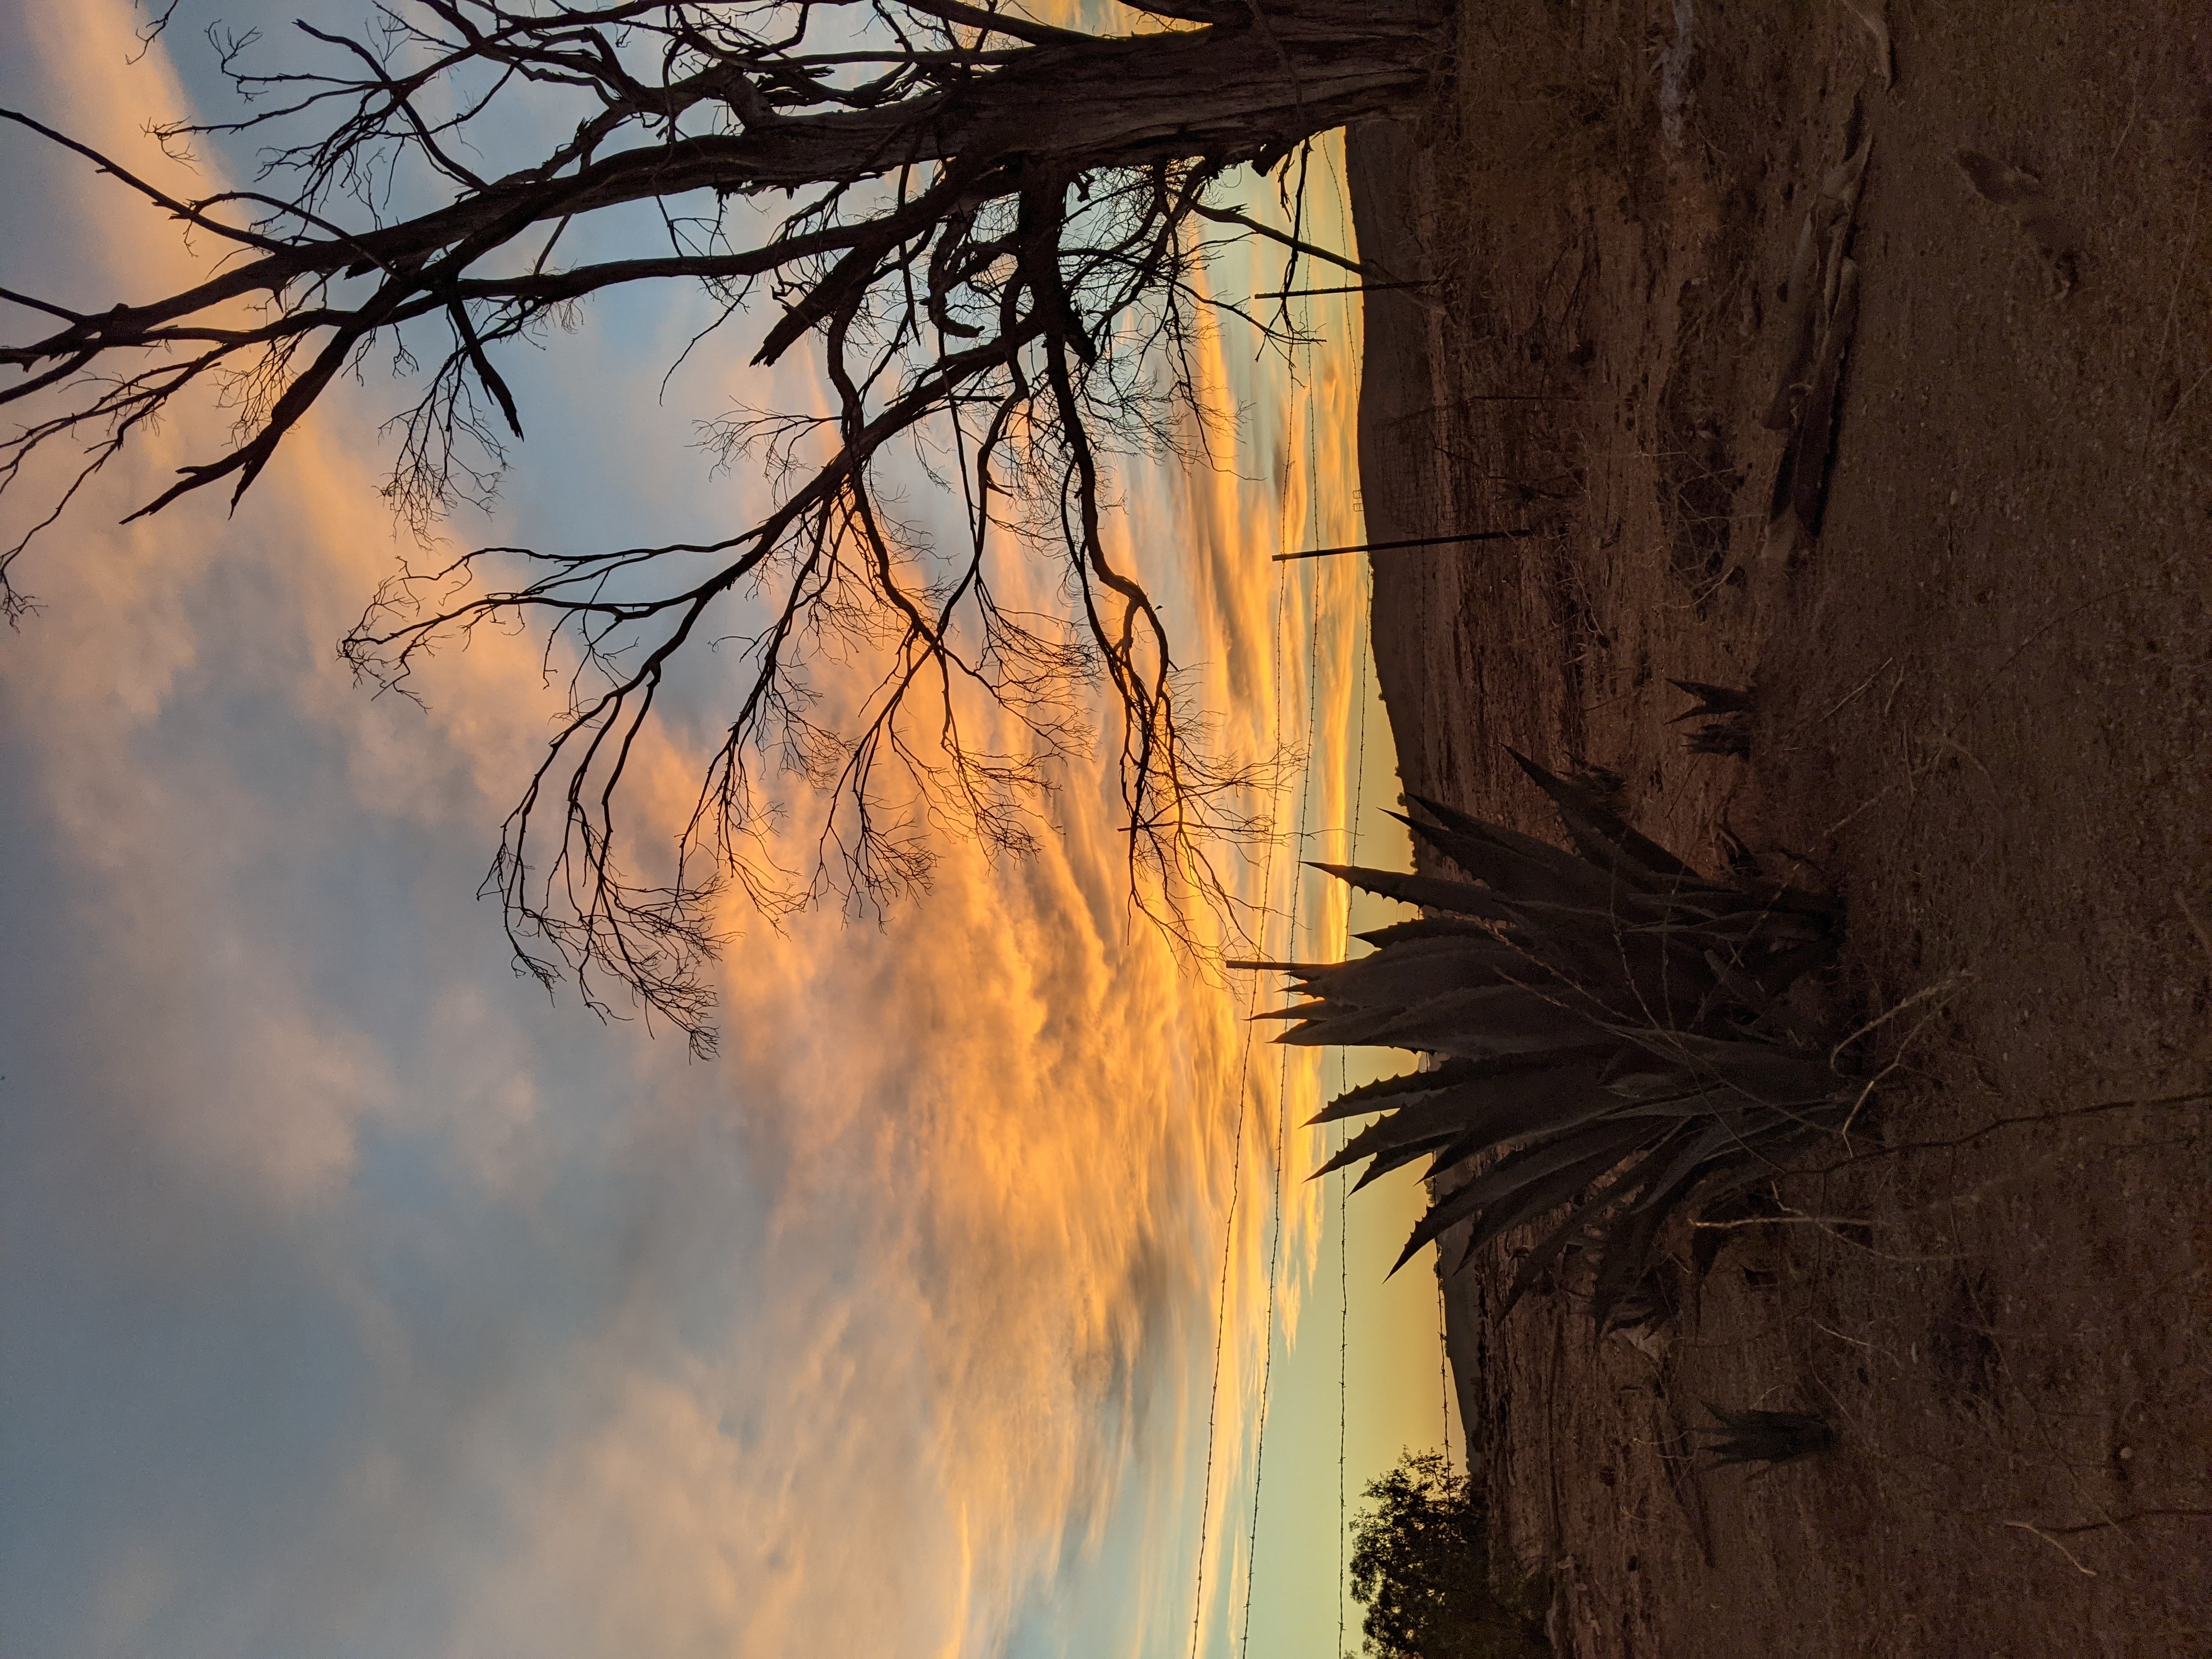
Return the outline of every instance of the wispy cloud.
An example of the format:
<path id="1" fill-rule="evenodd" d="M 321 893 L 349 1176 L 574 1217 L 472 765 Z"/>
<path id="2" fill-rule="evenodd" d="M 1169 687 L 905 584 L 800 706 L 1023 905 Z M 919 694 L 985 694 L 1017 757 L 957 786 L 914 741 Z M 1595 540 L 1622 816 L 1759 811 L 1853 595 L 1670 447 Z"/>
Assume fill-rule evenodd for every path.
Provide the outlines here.
<path id="1" fill-rule="evenodd" d="M 353 687 L 329 649 L 403 547 L 376 496 L 371 402 L 305 428 L 233 520 L 208 503 L 112 528 L 222 416 L 179 422 L 128 456 L 27 573 L 46 610 L 0 649 L 0 817 L 10 850 L 0 1136 L 7 1541 L 0 1558 L 0 1641 L 21 1655 L 1149 1651 L 1187 1629 L 1200 1549 L 1206 1550 L 1210 1642 L 1234 1620 L 1271 1271 L 1285 1327 L 1316 1238 L 1310 1134 L 1279 1127 L 1310 1115 L 1313 1060 L 1250 1042 L 1248 986 L 1200 974 L 1129 909 L 1104 763 L 1069 778 L 1059 835 L 1030 862 L 996 866 L 951 840 L 932 893 L 879 927 L 808 913 L 780 933 L 749 921 L 723 967 L 726 1055 L 713 1066 L 514 981 L 491 911 L 465 903 L 550 709 L 530 642 L 486 635 L 426 677 L 427 711 Z M 1341 356 L 1316 356 L 1298 389 L 1232 335 L 1211 346 L 1209 397 L 1252 413 L 1233 471 L 1131 471 L 1128 550 L 1153 575 L 1231 746 L 1339 753 L 1351 709 L 1358 592 L 1350 564 L 1269 564 L 1283 536 L 1349 540 L 1352 380 Z M 712 367 L 672 388 L 665 416 L 610 429 L 603 408 L 652 410 L 660 367 L 607 348 L 603 330 L 536 373 L 541 396 L 572 399 L 510 486 L 502 526 L 713 515 L 748 482 L 706 483 L 683 445 L 688 414 L 728 391 Z M 158 169 L 140 128 L 185 98 L 159 49 L 137 67 L 130 6 L 13 4 L 7 96 Z M 31 277 L 134 294 L 189 267 L 166 227 L 96 188 L 78 163 L 11 144 L 9 216 Z M 1336 900 L 1293 871 L 1336 842 L 1285 841 L 1265 872 L 1279 912 L 1297 897 L 1299 951 L 1334 949 Z M 1285 834 L 1343 824 L 1349 780 L 1336 763 L 1276 805 Z M 1214 1486 L 1202 1491 L 1221 1249 L 1234 1203 Z M 680 719 L 661 733 L 651 791 L 673 812 L 691 759 Z"/>

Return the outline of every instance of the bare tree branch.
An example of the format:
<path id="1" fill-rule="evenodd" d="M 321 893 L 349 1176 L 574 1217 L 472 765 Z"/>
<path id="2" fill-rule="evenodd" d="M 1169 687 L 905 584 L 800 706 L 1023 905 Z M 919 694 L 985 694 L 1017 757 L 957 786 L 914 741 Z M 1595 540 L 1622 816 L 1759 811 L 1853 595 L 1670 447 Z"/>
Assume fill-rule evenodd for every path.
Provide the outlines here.
<path id="1" fill-rule="evenodd" d="M 346 369 L 380 343 L 415 379 L 415 401 L 391 420 L 392 505 L 421 531 L 455 501 L 487 497 L 526 422 L 501 356 L 599 291 L 647 281 L 700 283 L 725 319 L 768 301 L 757 362 L 817 338 L 835 411 L 797 417 L 739 410 L 706 434 L 722 464 L 760 467 L 776 486 L 769 510 L 719 540 L 599 551 L 489 547 L 386 582 L 341 648 L 359 675 L 405 692 L 425 656 L 487 624 L 534 628 L 567 709 L 511 816 L 489 875 L 522 967 L 549 983 L 568 976 L 603 1013 L 623 994 L 711 1047 L 714 896 L 733 882 L 768 915 L 817 898 L 878 905 L 928 879 L 933 831 L 948 827 L 1005 852 L 1027 848 L 1059 766 L 1094 740 L 1083 711 L 1093 685 L 1111 696 L 1133 883 L 1172 929 L 1189 901 L 1230 902 L 1212 848 L 1251 830 L 1254 774 L 1212 757 L 1152 595 L 1108 556 L 1101 532 L 1113 456 L 1211 447 L 1191 350 L 1208 315 L 1199 220 L 1273 238 L 1300 257 L 1364 267 L 1218 200 L 1244 164 L 1269 168 L 1329 128 L 1419 98 L 1440 32 L 1422 0 L 1178 0 L 1140 8 L 1176 27 L 1134 35 L 1086 34 L 970 0 L 799 5 L 759 0 L 630 0 L 515 8 L 511 0 L 373 0 L 356 35 L 301 26 L 312 67 L 259 69 L 252 36 L 216 40 L 244 112 L 156 131 L 174 151 L 204 139 L 259 146 L 254 187 L 180 198 L 27 113 L 0 112 L 230 251 L 204 279 L 167 295 L 105 306 L 0 289 L 47 331 L 0 345 L 27 419 L 0 442 L 0 491 L 22 487 L 34 455 L 80 444 L 48 510 L 0 558 L 0 609 L 21 611 L 9 574 L 27 544 L 146 423 L 190 395 L 228 409 L 231 446 L 189 465 L 141 514 L 227 479 L 235 502 Z M 738 661 L 739 690 L 665 872 L 637 877 L 622 789 L 672 675 L 706 641 Z M 953 555 L 898 518 L 877 476 L 892 446 L 912 447 L 966 511 L 965 546 Z M 562 267 L 553 255 L 571 226 L 641 203 L 659 209 L 668 249 Z M 537 161 L 494 177 L 474 164 L 495 125 L 524 109 L 568 124 Z M 1016 560 L 1056 563 L 1073 610 L 1063 619 L 1010 612 L 995 597 Z M 811 873 L 778 866 L 768 831 L 796 793 L 820 808 L 819 857 Z M 1294 340 L 1287 310 L 1253 324 L 1281 345 Z"/>

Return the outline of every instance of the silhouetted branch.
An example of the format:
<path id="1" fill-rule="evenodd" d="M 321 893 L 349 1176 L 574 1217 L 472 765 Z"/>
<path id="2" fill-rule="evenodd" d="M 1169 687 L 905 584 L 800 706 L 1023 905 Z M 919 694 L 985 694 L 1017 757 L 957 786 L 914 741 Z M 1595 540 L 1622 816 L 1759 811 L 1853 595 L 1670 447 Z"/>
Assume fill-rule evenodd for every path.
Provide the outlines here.
<path id="1" fill-rule="evenodd" d="M 1291 157 L 1314 134 L 1417 96 L 1437 35 L 1431 8 L 1322 0 L 1146 7 L 1187 27 L 1140 35 L 1090 35 L 964 0 L 806 7 L 738 0 L 624 0 L 518 9 L 501 0 L 375 0 L 356 34 L 299 24 L 313 66 L 258 69 L 254 36 L 212 37 L 244 107 L 236 118 L 155 128 L 173 154 L 199 139 L 252 140 L 262 160 L 252 187 L 178 197 L 29 114 L 0 112 L 228 251 L 201 280 L 150 300 L 100 307 L 0 289 L 47 330 L 0 347 L 27 418 L 0 443 L 0 491 L 19 487 L 46 449 L 80 445 L 47 512 L 0 555 L 0 608 L 21 609 L 9 576 L 24 548 L 143 426 L 189 395 L 231 414 L 229 447 L 188 463 L 140 514 L 219 483 L 242 496 L 310 411 L 381 344 L 416 395 L 385 427 L 394 449 L 386 495 L 420 533 L 455 501 L 487 501 L 527 422 L 501 359 L 599 291 L 647 281 L 701 283 L 725 320 L 767 301 L 757 363 L 818 338 L 834 410 L 805 416 L 738 410 L 705 434 L 723 464 L 759 465 L 776 488 L 767 512 L 718 539 L 600 551 L 489 547 L 386 583 L 341 648 L 359 675 L 406 691 L 423 655 L 486 624 L 535 629 L 566 710 L 506 826 L 489 877 L 524 969 L 548 982 L 569 975 L 603 1012 L 610 980 L 708 1047 L 714 896 L 732 882 L 770 916 L 816 897 L 879 904 L 928 879 L 933 821 L 1003 852 L 1027 848 L 1058 767 L 1094 741 L 1083 708 L 1093 686 L 1112 697 L 1133 883 L 1172 928 L 1190 900 L 1229 902 L 1213 848 L 1251 830 L 1255 771 L 1212 757 L 1152 595 L 1106 552 L 1100 526 L 1115 456 L 1212 450 L 1191 349 L 1223 303 L 1204 292 L 1202 221 L 1283 242 L 1291 255 L 1370 273 L 1309 240 L 1218 201 L 1232 171 Z M 665 875 L 635 877 L 620 801 L 669 677 L 703 640 L 738 662 L 736 698 Z M 968 525 L 957 556 L 890 514 L 874 474 L 891 444 L 951 458 Z M 569 226 L 641 203 L 659 208 L 668 248 L 563 267 L 554 258 Z M 1009 613 L 994 594 L 1011 558 L 1056 561 L 1074 611 L 1066 620 Z M 820 856 L 811 876 L 776 864 L 768 830 L 793 787 L 821 799 Z M 526 104 L 532 124 L 568 123 L 536 162 L 493 176 L 477 139 Z M 1285 313 L 1252 322 L 1280 347 L 1297 338 Z"/>

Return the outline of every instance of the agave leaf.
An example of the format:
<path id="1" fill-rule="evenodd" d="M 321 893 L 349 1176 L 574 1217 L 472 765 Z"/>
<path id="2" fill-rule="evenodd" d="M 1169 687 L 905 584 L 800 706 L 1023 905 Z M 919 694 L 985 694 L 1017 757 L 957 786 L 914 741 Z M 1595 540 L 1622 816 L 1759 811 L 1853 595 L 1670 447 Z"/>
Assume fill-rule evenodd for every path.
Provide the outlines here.
<path id="1" fill-rule="evenodd" d="M 1711 1170 L 1711 1144 L 1695 1126 L 1683 1126 L 1621 1174 L 1611 1189 L 1621 1212 L 1602 1239 L 1592 1307 L 1603 1325 L 1615 1297 L 1637 1282 L 1656 1265 L 1657 1240 L 1668 1222 L 1694 1194 Z"/>
<path id="2" fill-rule="evenodd" d="M 1606 1011 L 1565 987 L 1547 989 L 1517 982 L 1446 990 L 1404 1007 L 1391 1028 L 1394 1034 L 1417 1035 L 1437 1045 L 1436 1051 L 1471 1055 L 1519 1052 L 1553 1047 L 1565 1041 L 1587 1042 L 1603 1040 Z"/>
<path id="3" fill-rule="evenodd" d="M 1395 963 L 1457 959 L 1504 961 L 1526 956 L 1520 946 L 1508 939 L 1498 925 L 1470 918 L 1445 916 L 1433 919 L 1451 925 L 1450 929 L 1395 939 L 1365 954 L 1338 962 L 1304 968 L 1291 975 L 1298 983 L 1332 988 L 1358 981 L 1361 975 Z M 1397 925 L 1401 928 L 1425 927 L 1430 918 L 1419 922 Z"/>
<path id="4" fill-rule="evenodd" d="M 1350 1188 L 1356 1193 L 1375 1181 L 1449 1144 L 1453 1131 L 1447 1128 L 1421 1134 L 1394 1146 L 1372 1152 L 1368 1167 Z M 1316 1171 L 1316 1178 L 1327 1172 L 1331 1166 Z"/>
<path id="5" fill-rule="evenodd" d="M 1811 1050 L 1788 1048 L 1767 1042 L 1708 1037 L 1694 1032 L 1625 1024 L 1616 1028 L 1618 1034 L 1657 1056 L 1698 1072 L 1713 1085 L 1735 1090 L 1749 1103 L 1812 1107 L 1834 1100 L 1840 1092 L 1840 1082 L 1823 1055 Z"/>
<path id="6" fill-rule="evenodd" d="M 1686 903 L 1675 908 L 1672 919 L 1701 926 L 1720 941 L 1741 948 L 1769 953 L 1799 945 L 1823 945 L 1832 949 L 1834 926 L 1832 918 L 1747 900 L 1737 903 Z"/>
<path id="7" fill-rule="evenodd" d="M 1765 1014 L 1773 1006 L 1773 997 L 1762 985 L 1732 965 L 1718 951 L 1708 948 L 1702 953 L 1703 958 L 1719 986 L 1746 1009 L 1759 1014 Z"/>
<path id="8" fill-rule="evenodd" d="M 1249 1017 L 1252 1022 L 1282 1020 L 1302 1020 L 1322 1017 L 1332 1009 L 1333 1004 L 1328 1000 L 1316 1000 L 1279 1009 L 1256 1012 Z"/>
<path id="9" fill-rule="evenodd" d="M 1595 854 L 1580 841 L 1576 841 L 1572 825 L 1568 825 L 1568 837 L 1577 844 L 1580 854 L 1565 852 L 1548 842 L 1468 814 L 1419 793 L 1408 799 L 1451 833 L 1482 839 L 1534 862 L 1563 872 L 1577 864 L 1606 879 L 1606 892 L 1621 886 L 1621 881 L 1632 876 L 1656 880 L 1657 872 L 1632 858 L 1627 867 L 1620 867 L 1620 845 L 1599 840 Z M 1632 837 L 1632 831 L 1589 793 L 1538 768 L 1536 771 L 1584 803 L 1601 818 Z M 1694 880 L 1698 872 L 1651 842 L 1647 842 L 1668 866 L 1668 875 L 1675 868 Z M 1522 761 L 1522 765 L 1533 765 L 1530 761 Z"/>
<path id="10" fill-rule="evenodd" d="M 1401 1016 L 1389 1009 L 1365 1010 L 1348 1009 L 1286 1030 L 1272 1040 L 1276 1043 L 1294 1046 L 1366 1046 L 1407 1047 L 1402 1043 L 1383 1041 L 1376 1035 Z"/>
<path id="11" fill-rule="evenodd" d="M 1596 1085 L 1598 1071 L 1595 1065 L 1562 1066 L 1460 1087 L 1451 1097 L 1461 1108 L 1459 1136 L 1440 1152 L 1431 1170 L 1431 1177 L 1482 1152 L 1535 1136 L 1559 1134 L 1607 1115 L 1615 1105 Z"/>
<path id="12" fill-rule="evenodd" d="M 1508 752 L 1553 803 L 1571 838 L 1590 861 L 1647 886 L 1648 890 L 1711 888 L 1711 884 L 1692 867 L 1631 828 L 1589 790 L 1558 776 L 1509 746 Z"/>
<path id="13" fill-rule="evenodd" d="M 1570 988 L 1547 986 L 1540 981 L 1510 981 L 1467 986 L 1449 986 L 1400 1005 L 1403 1018 L 1456 1018 L 1466 1030 L 1486 1036 L 1528 1036 L 1554 1028 L 1587 1033 L 1604 1012 Z"/>
<path id="14" fill-rule="evenodd" d="M 1534 1052 L 1483 1059 L 1451 1057 L 1430 1070 L 1418 1071 L 1356 1087 L 1336 1097 L 1324 1110 L 1308 1121 L 1312 1125 L 1388 1109 L 1370 1103 L 1401 1096 L 1431 1093 L 1474 1080 L 1513 1073 L 1557 1062 L 1552 1053 Z M 1584 1059 L 1592 1051 L 1575 1051 L 1571 1058 Z"/>
<path id="15" fill-rule="evenodd" d="M 1435 938 L 1498 937 L 1496 924 L 1472 918 L 1445 914 L 1425 916 L 1380 927 L 1355 935 L 1363 941 L 1378 947 Z"/>
<path id="16" fill-rule="evenodd" d="M 1522 1057 L 1539 1064 L 1552 1064 L 1583 1055 L 1603 1046 L 1606 1032 L 1593 1024 L 1562 1024 L 1552 1031 L 1454 1031 L 1447 1026 L 1442 1030 L 1416 1024 L 1399 1024 L 1368 1039 L 1377 1045 L 1403 1048 L 1416 1052 L 1459 1058 L 1501 1060 Z"/>
<path id="17" fill-rule="evenodd" d="M 1714 1117 L 1729 1111 L 1747 1109 L 1741 1096 L 1735 1091 L 1704 1086 L 1687 1093 L 1618 1104 L 1616 1113 L 1624 1119 L 1668 1120 L 1680 1121 L 1699 1117 Z"/>
<path id="18" fill-rule="evenodd" d="M 1446 804 L 1425 796 L 1409 795 L 1407 800 L 1419 807 L 1444 830 L 1455 834 L 1479 838 L 1534 864 L 1557 868 L 1583 862 L 1571 854 L 1539 838 L 1472 816 Z"/>
<path id="19" fill-rule="evenodd" d="M 1426 1137 L 1418 1145 L 1408 1144 L 1376 1154 L 1351 1188 L 1351 1192 L 1357 1193 L 1373 1182 L 1420 1158 L 1438 1151 L 1448 1140 L 1448 1137 Z"/>
<path id="20" fill-rule="evenodd" d="M 1564 1009 L 1517 987 L 1507 986 L 1451 992 L 1403 1011 L 1349 1009 L 1316 1018 L 1280 1033 L 1273 1042 L 1295 1046 L 1368 1046 L 1394 1048 L 1486 1063 L 1504 1063 L 1523 1058 L 1530 1063 L 1583 1053 L 1593 1047 L 1614 1048 L 1608 1028 L 1595 1017 Z M 1516 1009 L 1528 1017 L 1517 1024 L 1510 1017 Z"/>
<path id="21" fill-rule="evenodd" d="M 1316 1177 L 1352 1163 L 1414 1141 L 1443 1144 L 1463 1132 L 1463 1112 L 1459 1103 L 1447 1096 L 1429 1097 L 1392 1112 L 1347 1139 L 1343 1147 L 1313 1173 Z"/>
<path id="22" fill-rule="evenodd" d="M 1491 1170 L 1437 1200 L 1415 1227 L 1391 1272 L 1395 1273 L 1413 1254 L 1460 1221 L 1478 1215 L 1484 1241 L 1520 1222 L 1510 1219 L 1493 1230 L 1488 1224 L 1492 1212 L 1528 1219 L 1563 1204 L 1577 1190 L 1601 1176 L 1636 1150 L 1636 1140 L 1618 1124 L 1601 1121 L 1580 1130 L 1511 1153 Z"/>
<path id="23" fill-rule="evenodd" d="M 1539 842 L 1532 844 L 1550 856 L 1540 858 L 1501 844 L 1493 836 L 1439 827 L 1395 812 L 1395 817 L 1472 877 L 1516 898 L 1538 899 L 1568 904 L 1604 906 L 1616 881 L 1607 872 Z"/>
<path id="24" fill-rule="evenodd" d="M 1479 1207 L 1476 1201 L 1466 1197 L 1464 1187 L 1436 1200 L 1414 1228 L 1399 1257 L 1385 1276 L 1392 1277 L 1423 1246 Z"/>
<path id="25" fill-rule="evenodd" d="M 1540 1175 L 1529 1175 L 1516 1190 L 1485 1206 L 1468 1239 L 1470 1248 L 1481 1249 L 1514 1229 L 1536 1220 L 1571 1200 L 1574 1194 L 1605 1176 L 1626 1158 L 1633 1155 L 1638 1147 L 1619 1136 L 1619 1125 L 1607 1125 L 1613 1138 L 1601 1143 L 1600 1149 L 1579 1160 Z"/>
<path id="26" fill-rule="evenodd" d="M 1480 939 L 1442 939 L 1386 948 L 1345 963 L 1340 972 L 1312 982 L 1314 990 L 1332 1000 L 1358 1007 L 1392 1006 L 1402 1008 L 1447 992 L 1493 986 L 1534 977 L 1528 957 L 1492 935 Z"/>
<path id="27" fill-rule="evenodd" d="M 1670 1022 L 1691 1018 L 1714 983 L 1701 951 L 1674 938 L 1621 925 L 1620 920 L 1588 911 L 1537 913 L 1531 909 L 1529 951 L 1548 971 L 1613 1010 L 1616 1016 Z"/>
<path id="28" fill-rule="evenodd" d="M 1650 1168 L 1637 1172 L 1644 1189 L 1631 1206 L 1633 1210 L 1664 1209 L 1693 1186 L 1702 1171 L 1716 1160 L 1747 1150 L 1759 1126 L 1723 1120 L 1702 1126 L 1686 1125 L 1682 1132 L 1665 1144 L 1663 1164 L 1655 1153 Z"/>
<path id="29" fill-rule="evenodd" d="M 1440 909 L 1460 915 L 1502 921 L 1511 921 L 1510 909 L 1493 895 L 1473 884 L 1407 873 L 1388 872 L 1314 861 L 1310 865 L 1364 890 L 1431 909 Z"/>
<path id="30" fill-rule="evenodd" d="M 1698 1171 L 1696 1181 L 1683 1193 L 1679 1203 L 1686 1208 L 1693 1205 L 1702 1213 L 1774 1178 L 1778 1160 L 1790 1151 L 1791 1142 L 1803 1139 L 1802 1133 L 1786 1134 L 1771 1130 L 1747 1138 L 1744 1149 L 1725 1157 L 1717 1157 Z"/>
<path id="31" fill-rule="evenodd" d="M 1652 1066 L 1646 1063 L 1635 1071 L 1617 1071 L 1605 1079 L 1604 1086 L 1620 1099 L 1631 1102 L 1665 1102 L 1678 1099 L 1686 1095 L 1702 1092 L 1702 1080 L 1687 1068 L 1677 1066 Z"/>
<path id="32" fill-rule="evenodd" d="M 1395 1109 L 1395 1103 L 1425 1097 L 1449 1085 L 1442 1067 L 1431 1071 L 1417 1071 L 1360 1085 L 1334 1097 L 1322 1110 L 1306 1121 L 1308 1127 Z"/>

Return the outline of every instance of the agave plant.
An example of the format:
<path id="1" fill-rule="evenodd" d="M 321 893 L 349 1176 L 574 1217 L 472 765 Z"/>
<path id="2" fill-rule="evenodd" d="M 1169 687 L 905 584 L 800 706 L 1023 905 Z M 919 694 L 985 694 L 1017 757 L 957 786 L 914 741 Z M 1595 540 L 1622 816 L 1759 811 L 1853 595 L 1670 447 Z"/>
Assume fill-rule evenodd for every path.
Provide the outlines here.
<path id="1" fill-rule="evenodd" d="M 1693 720 L 1700 722 L 1687 736 L 1686 745 L 1692 753 L 1747 758 L 1752 741 L 1752 696 L 1748 690 L 1677 678 L 1669 683 L 1696 700 L 1692 708 L 1671 722 L 1679 725 Z"/>
<path id="2" fill-rule="evenodd" d="M 1422 917 L 1363 933 L 1372 954 L 1330 964 L 1242 963 L 1288 973 L 1304 1000 L 1260 1017 L 1291 1022 L 1280 1042 L 1395 1046 L 1430 1056 L 1426 1068 L 1349 1091 L 1312 1121 L 1379 1115 L 1316 1174 L 1367 1160 L 1359 1185 L 1426 1156 L 1431 1180 L 1470 1164 L 1472 1177 L 1437 1195 L 1396 1264 L 1461 1222 L 1471 1223 L 1457 1265 L 1515 1228 L 1545 1224 L 1509 1291 L 1508 1308 L 1572 1246 L 1595 1256 L 1593 1310 L 1602 1327 L 1649 1277 L 1672 1217 L 1752 1188 L 1847 1114 L 1852 1094 L 1784 1001 L 1792 982 L 1830 957 L 1838 913 L 1824 896 L 1756 878 L 1710 879 L 1631 828 L 1597 793 L 1514 755 L 1556 806 L 1573 853 L 1417 797 L 1407 823 L 1470 879 L 1319 865 L 1353 886 L 1421 907 Z"/>
<path id="3" fill-rule="evenodd" d="M 1718 1426 L 1701 1431 L 1709 1439 L 1705 1449 L 1714 1468 L 1757 1464 L 1769 1467 L 1829 1449 L 1834 1443 L 1833 1431 L 1824 1418 L 1814 1413 L 1751 1409 L 1733 1413 L 1707 1402 L 1706 1408 Z"/>

